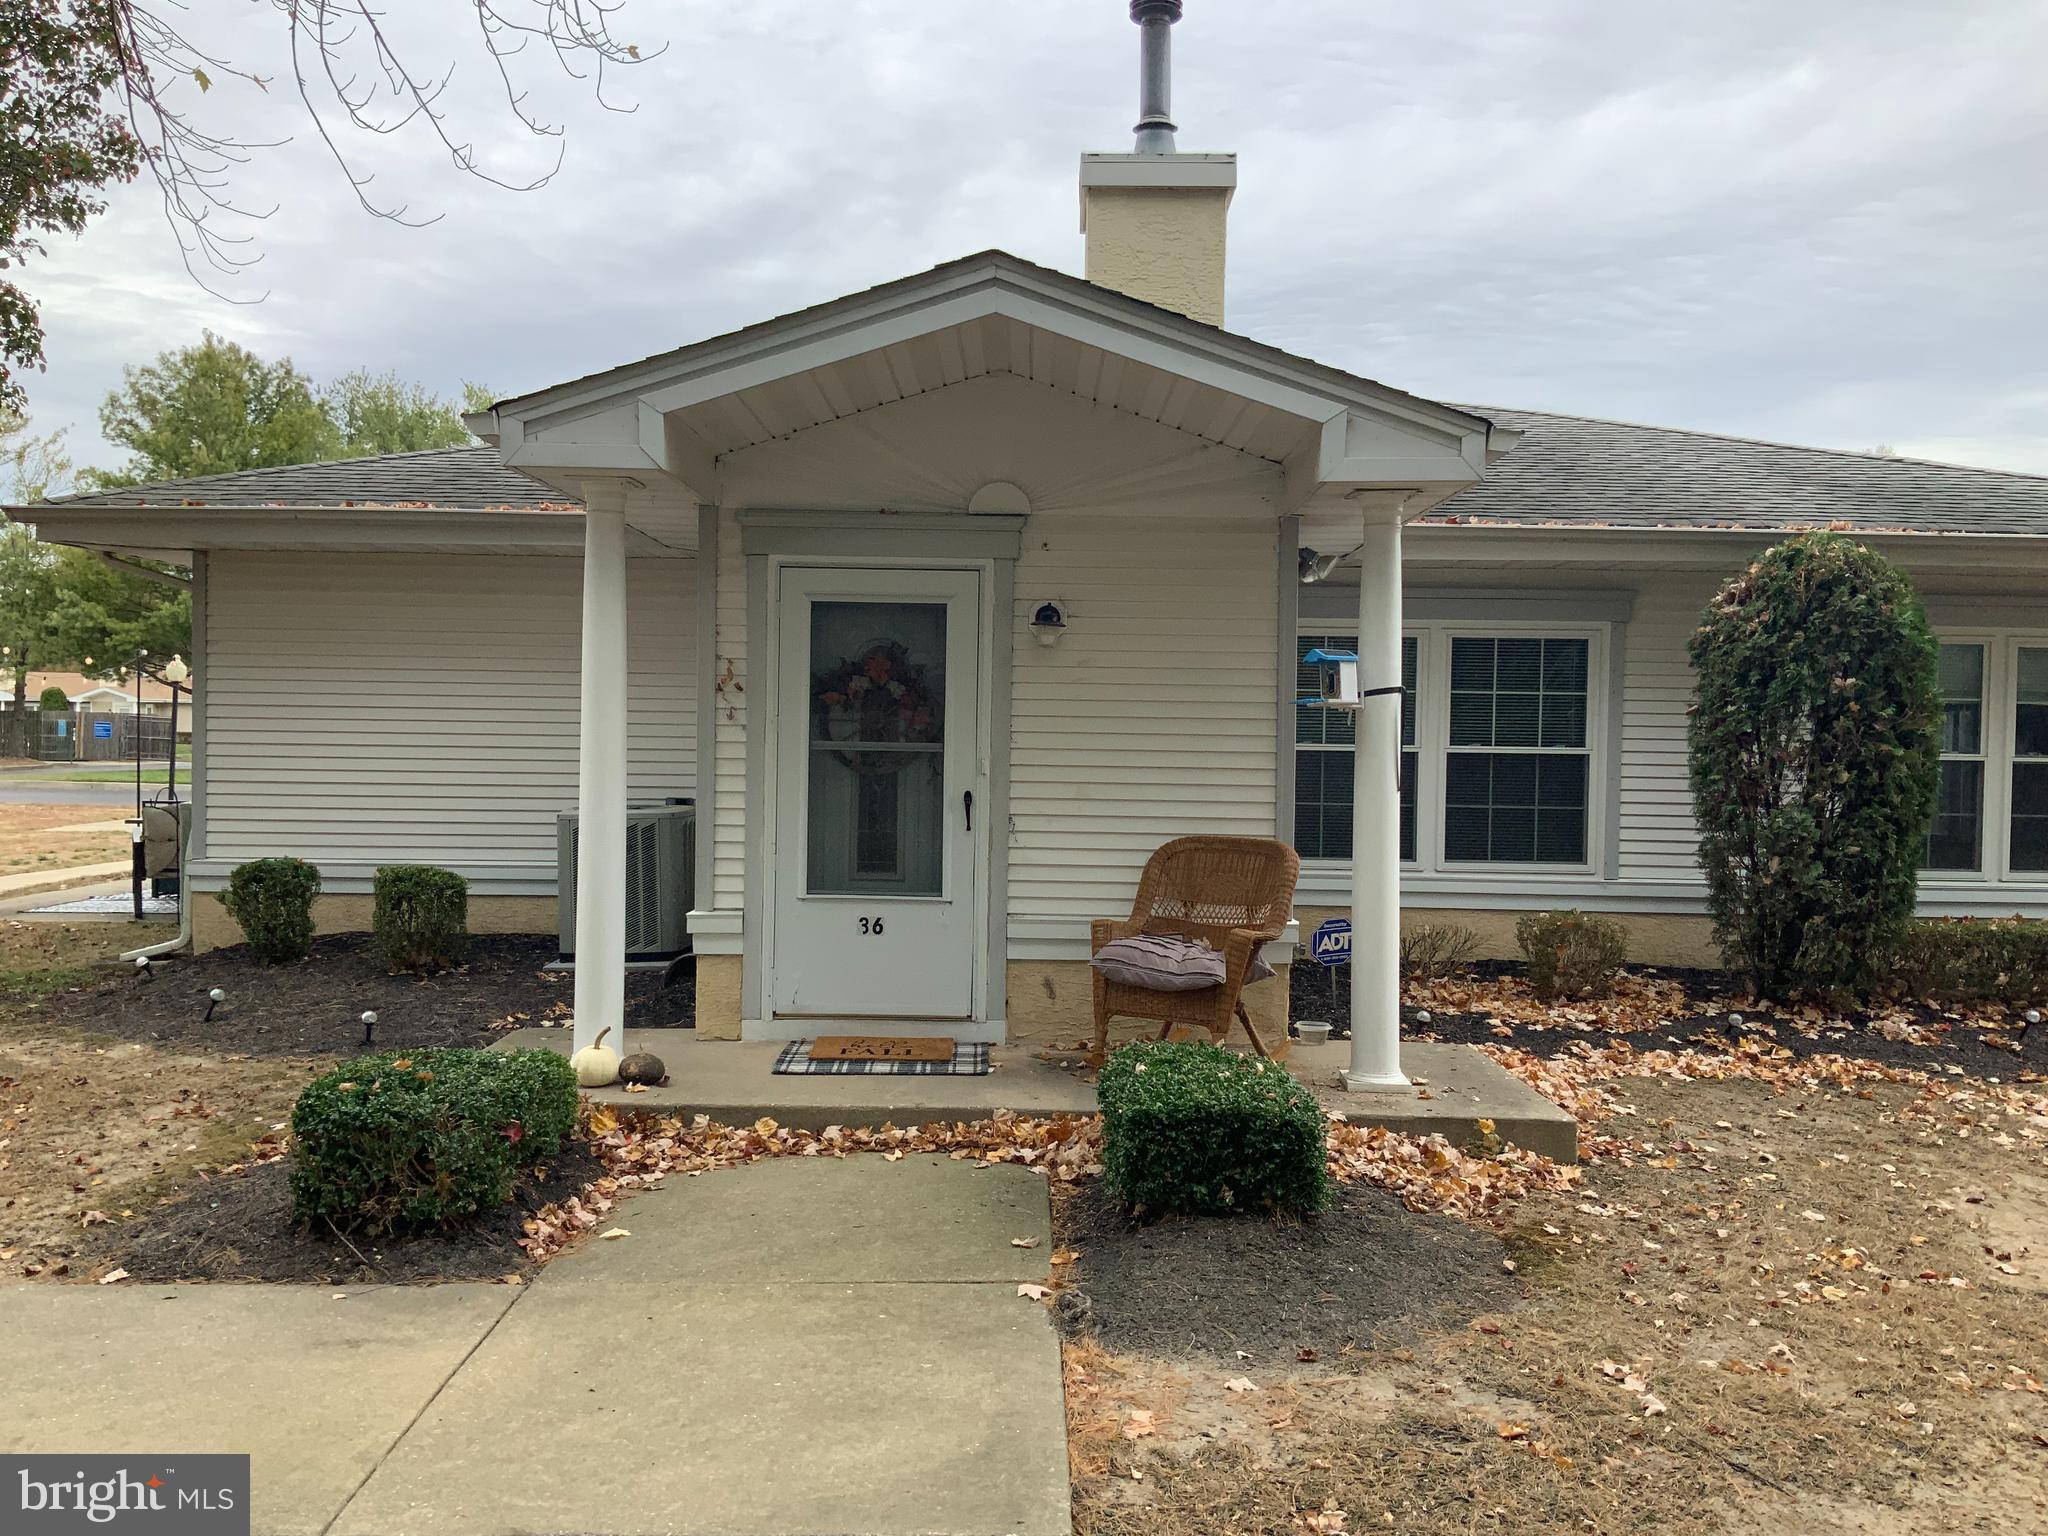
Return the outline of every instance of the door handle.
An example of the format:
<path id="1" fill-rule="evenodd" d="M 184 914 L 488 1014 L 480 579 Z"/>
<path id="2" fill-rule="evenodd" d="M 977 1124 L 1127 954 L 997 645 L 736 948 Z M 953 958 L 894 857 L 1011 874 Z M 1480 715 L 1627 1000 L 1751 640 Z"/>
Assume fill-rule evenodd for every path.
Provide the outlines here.
<path id="1" fill-rule="evenodd" d="M 969 790 L 963 793 L 963 798 L 965 814 L 966 830 L 972 831 L 973 792 Z"/>

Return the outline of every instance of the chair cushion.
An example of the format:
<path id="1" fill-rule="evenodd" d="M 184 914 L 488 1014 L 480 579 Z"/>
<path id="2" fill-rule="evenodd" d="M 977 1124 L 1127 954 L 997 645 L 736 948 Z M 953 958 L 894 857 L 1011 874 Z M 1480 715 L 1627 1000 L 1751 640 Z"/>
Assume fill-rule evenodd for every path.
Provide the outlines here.
<path id="1" fill-rule="evenodd" d="M 1199 941 L 1167 935 L 1148 934 L 1111 941 L 1094 955 L 1091 964 L 1111 981 L 1155 991 L 1170 992 L 1198 990 L 1223 984 L 1225 965 L 1223 953 Z"/>

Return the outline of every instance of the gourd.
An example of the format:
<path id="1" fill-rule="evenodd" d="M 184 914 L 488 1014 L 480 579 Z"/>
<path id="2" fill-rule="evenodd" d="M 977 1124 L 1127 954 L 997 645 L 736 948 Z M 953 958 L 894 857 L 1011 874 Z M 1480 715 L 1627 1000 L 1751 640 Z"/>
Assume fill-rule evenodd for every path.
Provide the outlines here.
<path id="1" fill-rule="evenodd" d="M 599 1087 L 609 1085 L 618 1079 L 620 1060 L 617 1052 L 602 1043 L 611 1032 L 610 1026 L 606 1026 L 598 1035 L 592 1044 L 575 1052 L 570 1059 L 578 1084 L 584 1087 Z"/>
<path id="2" fill-rule="evenodd" d="M 656 1055 L 642 1051 L 628 1056 L 619 1064 L 619 1078 L 626 1083 L 652 1086 L 660 1084 L 666 1077 L 665 1063 Z"/>

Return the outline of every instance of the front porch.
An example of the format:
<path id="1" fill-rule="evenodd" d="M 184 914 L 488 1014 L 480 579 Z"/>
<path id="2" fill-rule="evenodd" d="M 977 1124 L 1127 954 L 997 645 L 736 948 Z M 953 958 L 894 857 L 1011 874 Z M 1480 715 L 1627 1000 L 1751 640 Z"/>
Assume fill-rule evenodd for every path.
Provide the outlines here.
<path id="1" fill-rule="evenodd" d="M 999 1109 L 1038 1119 L 1095 1114 L 1095 1088 L 1078 1057 L 1014 1045 L 992 1046 L 993 1071 L 985 1075 L 776 1075 L 772 1070 L 780 1042 L 700 1041 L 691 1030 L 626 1030 L 626 1051 L 653 1051 L 668 1065 L 668 1084 L 632 1093 L 619 1086 L 586 1091 L 593 1101 L 638 1113 L 705 1115 L 715 1123 L 744 1126 L 766 1117 L 793 1129 L 821 1131 L 829 1126 L 864 1127 L 984 1120 Z M 1461 1045 L 1410 1041 L 1400 1047 L 1400 1068 L 1410 1082 L 1426 1086 L 1429 1098 L 1413 1092 L 1347 1093 L 1337 1087 L 1351 1057 L 1347 1041 L 1312 1046 L 1296 1043 L 1285 1065 L 1348 1121 L 1416 1136 L 1441 1135 L 1462 1149 L 1482 1146 L 1484 1119 L 1499 1139 L 1566 1163 L 1577 1161 L 1576 1124 L 1569 1114 L 1478 1052 Z M 560 1028 L 523 1028 L 508 1034 L 495 1048 L 570 1050 L 570 1033 Z"/>

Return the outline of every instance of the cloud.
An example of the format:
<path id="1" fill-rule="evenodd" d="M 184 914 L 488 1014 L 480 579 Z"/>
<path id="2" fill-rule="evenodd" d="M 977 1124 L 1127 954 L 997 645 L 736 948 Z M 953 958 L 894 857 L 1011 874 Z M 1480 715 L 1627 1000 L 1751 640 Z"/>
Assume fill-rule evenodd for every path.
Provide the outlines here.
<path id="1" fill-rule="evenodd" d="M 2038 275 L 2048 224 L 2039 191 L 2048 153 L 2048 9 L 2020 0 L 1941 8 L 1904 0 L 1733 1 L 1676 10 L 1575 0 L 1412 5 L 1198 0 L 1174 35 L 1182 146 L 1238 150 L 1243 182 L 1232 211 L 1231 327 L 1413 391 L 1853 448 L 1873 447 L 2048 472 L 2048 290 Z M 472 378 L 509 393 L 598 369 L 994 245 L 1073 271 L 1081 265 L 1074 182 L 1080 150 L 1125 147 L 1134 110 L 1136 35 L 1119 0 L 1038 0 L 1002 7 L 854 0 L 834 6 L 626 0 L 617 29 L 663 55 L 610 83 L 632 113 L 607 112 L 539 55 L 519 61 L 537 110 L 565 125 L 561 171 L 540 191 L 511 193 L 461 175 L 423 134 L 347 141 L 371 191 L 439 221 L 414 229 L 368 218 L 296 112 L 273 12 L 226 12 L 212 42 L 275 79 L 268 93 L 221 81 L 200 105 L 250 140 L 297 134 L 290 146 L 259 154 L 237 186 L 245 204 L 279 210 L 254 230 L 265 259 L 228 290 L 262 304 L 226 305 L 185 278 L 146 184 L 123 190 L 109 216 L 29 272 L 49 319 L 51 373 L 31 386 L 42 424 L 71 423 L 84 458 L 111 462 L 93 416 L 120 369 L 213 328 L 326 377 L 355 366 L 392 367 L 448 392 Z M 458 60 L 449 119 L 510 180 L 550 168 L 555 144 L 513 133 L 458 0 L 412 0 L 399 43 L 422 66 Z"/>

